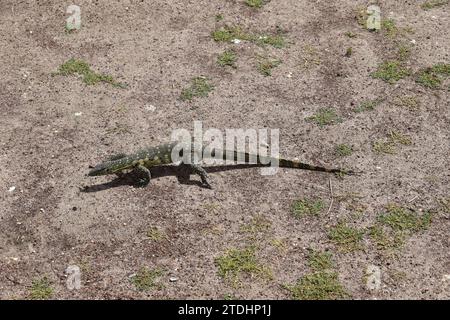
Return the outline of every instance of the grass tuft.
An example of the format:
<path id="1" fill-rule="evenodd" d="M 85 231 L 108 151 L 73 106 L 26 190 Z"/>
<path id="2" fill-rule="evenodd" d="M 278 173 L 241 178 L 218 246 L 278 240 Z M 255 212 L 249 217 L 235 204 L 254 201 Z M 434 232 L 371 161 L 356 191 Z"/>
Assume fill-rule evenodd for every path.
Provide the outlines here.
<path id="1" fill-rule="evenodd" d="M 262 278 L 272 279 L 272 273 L 270 269 L 259 262 L 255 254 L 256 249 L 252 245 L 243 249 L 236 249 L 234 248 L 229 250 L 222 256 L 215 259 L 215 262 L 218 267 L 218 272 L 220 276 L 226 280 L 231 282 L 233 286 L 238 286 L 240 282 L 240 278 L 244 272 L 245 273 L 253 277 L 254 276 Z"/>
<path id="2" fill-rule="evenodd" d="M 381 79 L 389 84 L 393 84 L 402 79 L 410 75 L 410 71 L 406 68 L 398 61 L 387 61 L 378 66 L 377 70 L 370 75 L 374 78 Z"/>
<path id="3" fill-rule="evenodd" d="M 217 62 L 219 66 L 223 67 L 228 66 L 235 68 L 236 68 L 235 62 L 237 61 L 236 54 L 232 51 L 226 51 L 224 52 L 218 56 Z"/>
<path id="4" fill-rule="evenodd" d="M 353 151 L 352 147 L 346 144 L 339 144 L 335 149 L 335 154 L 339 156 L 340 157 L 345 157 L 351 155 Z"/>
<path id="5" fill-rule="evenodd" d="M 210 84 L 208 78 L 202 77 L 196 77 L 191 80 L 191 85 L 186 88 L 182 90 L 180 98 L 184 101 L 190 101 L 195 97 L 207 97 L 209 93 L 210 92 L 214 90 L 214 85 Z"/>
<path id="6" fill-rule="evenodd" d="M 306 216 L 318 216 L 323 209 L 324 208 L 324 204 L 322 200 L 300 199 L 293 202 L 292 209 L 291 209 L 294 216 L 294 217 L 299 218 Z"/>
<path id="7" fill-rule="evenodd" d="M 344 223 L 339 223 L 338 225 L 332 228 L 328 234 L 329 239 L 333 241 L 337 245 L 341 251 L 346 252 L 350 252 L 363 249 L 362 242 L 364 231 L 348 226 Z"/>
<path id="8" fill-rule="evenodd" d="M 132 282 L 138 291 L 147 291 L 151 290 L 155 288 L 158 289 L 162 288 L 162 285 L 157 283 L 158 278 L 163 275 L 163 271 L 159 269 L 158 269 L 151 270 L 147 268 L 141 268 L 136 275 L 132 277 Z"/>
<path id="9" fill-rule="evenodd" d="M 347 298 L 348 294 L 341 284 L 338 279 L 338 274 L 332 270 L 333 266 L 331 253 L 311 250 L 308 257 L 308 262 L 312 272 L 301 277 L 294 286 L 286 286 L 292 295 L 294 299 L 301 300 L 319 300 L 342 299 Z"/>
<path id="10" fill-rule="evenodd" d="M 336 114 L 335 110 L 328 108 L 321 108 L 317 113 L 310 117 L 306 118 L 307 121 L 313 122 L 322 127 L 336 123 L 340 122 L 342 121 L 340 117 Z"/>
<path id="11" fill-rule="evenodd" d="M 449 0 L 429 0 L 421 4 L 421 8 L 426 11 L 449 4 Z"/>
<path id="12" fill-rule="evenodd" d="M 260 73 L 265 76 L 270 76 L 272 73 L 272 69 L 273 69 L 279 65 L 281 64 L 281 60 L 277 59 L 267 58 L 261 58 L 259 59 L 257 68 Z"/>
<path id="13" fill-rule="evenodd" d="M 89 64 L 82 60 L 78 60 L 72 58 L 60 66 L 55 74 L 60 75 L 67 76 L 76 74 L 83 77 L 83 82 L 88 85 L 94 85 L 100 82 L 104 82 L 112 85 L 116 87 L 125 87 L 125 85 L 121 83 L 115 81 L 113 77 L 109 75 L 95 73 L 95 72 L 91 70 Z"/>
<path id="14" fill-rule="evenodd" d="M 51 298 L 53 294 L 53 288 L 52 288 L 50 283 L 46 277 L 42 277 L 44 278 L 34 280 L 31 287 L 30 292 L 30 298 L 36 300 L 43 300 Z"/>

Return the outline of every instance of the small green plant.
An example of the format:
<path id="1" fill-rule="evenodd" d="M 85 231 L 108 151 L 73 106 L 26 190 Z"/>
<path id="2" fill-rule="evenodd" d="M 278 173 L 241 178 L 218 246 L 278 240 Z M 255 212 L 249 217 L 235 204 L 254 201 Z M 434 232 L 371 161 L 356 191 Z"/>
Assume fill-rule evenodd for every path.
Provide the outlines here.
<path id="1" fill-rule="evenodd" d="M 379 105 L 382 101 L 381 99 L 377 99 L 373 100 L 363 101 L 354 111 L 358 113 L 367 111 L 371 111 L 375 109 L 375 107 Z"/>
<path id="2" fill-rule="evenodd" d="M 348 47 L 345 54 L 345 57 L 351 57 L 353 53 L 353 51 L 352 47 Z"/>
<path id="3" fill-rule="evenodd" d="M 112 76 L 103 74 L 98 74 L 91 70 L 89 64 L 82 60 L 78 60 L 72 58 L 60 66 L 57 72 L 53 75 L 60 75 L 67 76 L 76 74 L 83 77 L 83 82 L 88 85 L 93 85 L 102 82 L 108 83 L 116 87 L 124 87 L 125 85 L 121 83 L 115 81 Z"/>
<path id="4" fill-rule="evenodd" d="M 387 61 L 379 65 L 376 71 L 370 75 L 374 78 L 378 78 L 390 84 L 393 84 L 402 79 L 410 75 L 410 71 L 405 67 L 398 61 Z"/>
<path id="5" fill-rule="evenodd" d="M 328 108 L 320 108 L 317 113 L 310 117 L 306 118 L 307 121 L 313 122 L 322 127 L 336 123 L 340 122 L 342 121 L 340 117 L 336 114 L 335 110 Z"/>
<path id="6" fill-rule="evenodd" d="M 272 273 L 270 269 L 258 261 L 255 252 L 256 250 L 254 246 L 250 246 L 243 249 L 236 249 L 234 248 L 229 250 L 222 256 L 215 259 L 215 262 L 218 267 L 218 272 L 220 276 L 226 280 L 231 282 L 233 286 L 238 286 L 240 282 L 240 278 L 242 273 L 262 278 L 272 279 Z"/>
<path id="7" fill-rule="evenodd" d="M 266 76 L 270 76 L 274 68 L 281 64 L 281 60 L 277 59 L 267 58 L 260 58 L 260 59 L 258 62 L 258 67 L 257 65 L 258 70 L 262 75 Z"/>
<path id="8" fill-rule="evenodd" d="M 306 216 L 318 216 L 321 211 L 323 210 L 324 206 L 324 205 L 323 201 L 319 199 L 315 200 L 309 199 L 301 199 L 293 202 L 292 209 L 291 209 L 294 216 L 294 217 L 299 218 Z"/>
<path id="9" fill-rule="evenodd" d="M 382 29 L 388 37 L 395 37 L 398 33 L 399 31 L 394 20 L 392 19 L 385 19 L 387 20 L 382 20 L 381 25 Z"/>
<path id="10" fill-rule="evenodd" d="M 350 38 L 356 38 L 357 36 L 356 34 L 350 31 L 349 31 L 345 33 L 346 36 Z"/>
<path id="11" fill-rule="evenodd" d="M 245 0 L 245 4 L 250 7 L 257 8 L 261 8 L 266 2 L 266 0 Z"/>
<path id="12" fill-rule="evenodd" d="M 389 232 L 385 231 L 381 225 L 377 224 L 369 228 L 369 236 L 374 244 L 375 244 L 378 250 L 391 252 L 399 249 L 403 246 L 405 239 L 404 233 L 393 231 Z"/>
<path id="13" fill-rule="evenodd" d="M 307 69 L 311 68 L 311 67 L 320 65 L 321 61 L 319 52 L 316 48 L 310 45 L 305 45 L 303 48 L 302 53 L 302 57 L 303 62 L 301 65 L 302 68 Z"/>
<path id="14" fill-rule="evenodd" d="M 215 20 L 218 22 L 223 20 L 224 18 L 222 14 L 218 14 L 215 16 Z"/>
<path id="15" fill-rule="evenodd" d="M 343 299 L 349 296 L 346 291 L 340 283 L 336 272 L 332 270 L 333 266 L 331 253 L 317 251 L 310 249 L 308 257 L 308 264 L 313 272 L 305 275 L 300 278 L 294 286 L 285 286 L 291 293 L 294 299 L 303 300 L 320 300 Z"/>
<path id="16" fill-rule="evenodd" d="M 442 83 L 443 79 L 450 76 L 450 64 L 446 64 L 440 63 L 428 68 L 426 68 L 418 72 L 416 76 L 416 82 L 427 88 L 435 89 L 440 87 Z"/>
<path id="17" fill-rule="evenodd" d="M 352 147 L 346 144 L 339 144 L 335 149 L 335 154 L 339 156 L 340 157 L 345 157 L 351 155 L 353 151 Z"/>
<path id="18" fill-rule="evenodd" d="M 310 250 L 308 258 L 309 267 L 314 271 L 321 271 L 333 268 L 332 257 L 331 253 L 327 252 L 323 252 L 310 249 Z"/>
<path id="19" fill-rule="evenodd" d="M 32 283 L 30 291 L 30 298 L 36 300 L 42 300 L 49 299 L 52 297 L 53 293 L 53 288 L 52 288 L 50 283 L 46 277 L 42 277 L 44 278 L 37 279 L 32 281 Z"/>
<path id="20" fill-rule="evenodd" d="M 421 3 L 421 8 L 424 10 L 430 10 L 434 8 L 440 7 L 448 4 L 449 2 L 449 0 L 428 0 L 430 1 L 425 1 L 422 5 Z"/>
<path id="21" fill-rule="evenodd" d="M 410 137 L 397 131 L 391 131 L 388 135 L 387 139 L 381 140 L 376 141 L 373 145 L 373 149 L 376 153 L 395 154 L 396 152 L 396 147 L 398 144 L 405 145 L 411 145 L 412 141 Z"/>
<path id="22" fill-rule="evenodd" d="M 285 47 L 286 45 L 286 41 L 282 34 L 277 34 L 275 35 L 261 35 L 257 37 L 256 42 L 257 44 L 264 45 L 269 45 L 279 49 Z"/>
<path id="23" fill-rule="evenodd" d="M 159 242 L 167 238 L 167 236 L 165 232 L 156 227 L 151 227 L 147 232 L 147 236 L 150 240 L 155 242 Z"/>
<path id="24" fill-rule="evenodd" d="M 391 141 L 387 140 L 389 141 L 377 140 L 373 145 L 373 150 L 377 153 L 382 154 L 380 153 L 389 154 L 395 154 L 396 152 L 395 144 Z"/>
<path id="25" fill-rule="evenodd" d="M 378 221 L 394 230 L 401 231 L 417 232 L 428 229 L 429 225 L 430 225 L 432 220 L 432 216 L 429 212 L 419 215 L 415 212 L 409 209 L 403 208 L 396 205 L 392 204 L 387 206 L 386 212 L 378 217 Z"/>
<path id="26" fill-rule="evenodd" d="M 208 78 L 202 77 L 196 77 L 191 80 L 191 82 L 190 86 L 182 90 L 180 98 L 184 101 L 190 101 L 195 97 L 207 97 L 210 92 L 214 90 L 214 85 L 210 84 Z"/>
<path id="27" fill-rule="evenodd" d="M 319 271 L 307 274 L 300 278 L 294 286 L 287 286 L 287 288 L 291 293 L 294 299 L 299 300 L 326 300 L 345 299 L 348 295 L 343 287 L 339 282 L 337 273 L 333 271 L 328 270 L 326 271 Z"/>
<path id="28" fill-rule="evenodd" d="M 350 252 L 362 249 L 363 247 L 361 242 L 362 242 L 364 231 L 351 227 L 347 226 L 346 224 L 341 222 L 330 230 L 328 234 L 329 239 L 333 241 L 337 245 L 341 251 L 346 252 Z"/>
<path id="29" fill-rule="evenodd" d="M 406 44 L 399 44 L 397 48 L 397 56 L 399 60 L 399 61 L 403 61 L 407 60 L 410 57 L 411 53 L 411 46 Z"/>
<path id="30" fill-rule="evenodd" d="M 257 216 L 253 217 L 251 221 L 240 228 L 241 231 L 244 232 L 249 233 L 254 235 L 259 233 L 263 233 L 267 232 L 270 228 L 271 226 L 271 222 L 265 217 L 261 215 L 255 215 Z"/>
<path id="31" fill-rule="evenodd" d="M 400 96 L 396 97 L 393 101 L 393 104 L 397 106 L 404 107 L 410 110 L 416 110 L 419 108 L 420 104 L 416 96 L 412 96 L 404 95 L 405 96 Z"/>
<path id="32" fill-rule="evenodd" d="M 157 288 L 155 289 L 160 289 L 162 288 L 162 284 L 157 283 L 158 278 L 162 276 L 163 275 L 163 271 L 159 269 L 157 269 L 151 270 L 147 268 L 143 268 L 138 271 L 138 273 L 131 278 L 132 283 L 133 283 L 137 290 L 142 291 L 147 291 Z"/>
<path id="33" fill-rule="evenodd" d="M 228 66 L 235 68 L 236 68 L 235 61 L 236 63 L 236 54 L 232 51 L 226 51 L 224 52 L 218 56 L 217 62 L 219 66 L 223 67 Z"/>

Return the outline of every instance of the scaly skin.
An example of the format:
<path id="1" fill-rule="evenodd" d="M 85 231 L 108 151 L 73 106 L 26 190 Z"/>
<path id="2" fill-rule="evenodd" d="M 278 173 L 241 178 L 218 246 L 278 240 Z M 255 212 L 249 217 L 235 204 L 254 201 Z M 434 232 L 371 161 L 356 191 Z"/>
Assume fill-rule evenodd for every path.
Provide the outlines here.
<path id="1" fill-rule="evenodd" d="M 150 182 L 151 176 L 149 168 L 156 166 L 171 164 L 173 163 L 171 155 L 173 149 L 179 142 L 165 144 L 139 151 L 130 155 L 120 154 L 112 157 L 107 161 L 97 165 L 88 174 L 88 176 L 96 176 L 112 174 L 119 174 L 124 171 L 131 170 L 135 171 L 141 176 L 140 183 L 144 186 Z M 249 163 L 250 158 L 253 156 L 257 163 L 263 166 L 270 166 L 270 162 L 278 161 L 279 167 L 300 169 L 333 173 L 339 173 L 352 174 L 355 172 L 338 169 L 333 169 L 310 165 L 302 162 L 280 158 L 262 157 L 241 152 L 231 151 L 234 162 L 241 158 L 245 163 Z M 207 174 L 205 170 L 198 165 L 192 164 L 184 164 L 194 173 L 198 174 L 201 178 L 203 186 L 210 188 L 207 178 Z M 226 160 L 227 151 L 223 149 L 223 160 Z M 201 154 L 205 155 L 205 149 L 204 147 Z M 191 150 L 195 150 L 193 144 Z M 213 151 L 211 157 L 215 156 Z"/>

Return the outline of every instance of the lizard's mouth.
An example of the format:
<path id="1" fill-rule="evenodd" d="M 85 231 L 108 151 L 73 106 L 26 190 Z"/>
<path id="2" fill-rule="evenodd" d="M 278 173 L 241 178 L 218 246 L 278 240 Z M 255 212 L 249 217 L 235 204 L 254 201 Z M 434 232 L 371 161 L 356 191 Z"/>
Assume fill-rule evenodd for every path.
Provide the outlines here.
<path id="1" fill-rule="evenodd" d="M 98 176 L 106 173 L 106 168 L 102 165 L 98 165 L 94 167 L 93 168 L 93 169 L 89 171 L 87 175 L 90 176 Z"/>

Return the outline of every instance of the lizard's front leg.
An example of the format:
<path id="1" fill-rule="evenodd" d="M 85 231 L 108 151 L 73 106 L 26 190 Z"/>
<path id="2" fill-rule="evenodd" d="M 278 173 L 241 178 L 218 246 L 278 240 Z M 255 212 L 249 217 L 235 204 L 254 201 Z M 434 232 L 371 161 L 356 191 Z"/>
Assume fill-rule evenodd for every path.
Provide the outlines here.
<path id="1" fill-rule="evenodd" d="M 139 187 L 143 187 L 147 186 L 150 182 L 151 178 L 151 174 L 149 169 L 142 165 L 139 165 L 133 169 L 134 173 L 136 173 L 139 179 L 137 184 L 138 184 Z"/>
<path id="2" fill-rule="evenodd" d="M 201 167 L 201 166 L 194 164 L 182 164 L 185 166 L 192 172 L 200 176 L 202 184 L 202 187 L 210 189 L 212 189 L 212 188 L 208 181 L 208 175 L 204 168 Z"/>

